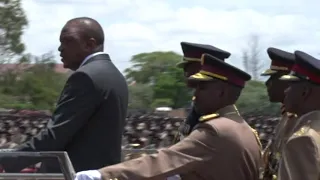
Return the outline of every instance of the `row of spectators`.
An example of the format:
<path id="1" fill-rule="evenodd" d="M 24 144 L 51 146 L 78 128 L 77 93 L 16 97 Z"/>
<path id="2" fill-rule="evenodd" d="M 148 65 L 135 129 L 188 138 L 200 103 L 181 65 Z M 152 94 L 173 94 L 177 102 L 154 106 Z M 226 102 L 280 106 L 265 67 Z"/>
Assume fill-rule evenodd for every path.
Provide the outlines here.
<path id="1" fill-rule="evenodd" d="M 128 114 L 123 140 L 123 146 L 127 148 L 129 144 L 133 144 L 137 145 L 136 148 L 156 148 L 168 146 L 172 143 L 173 139 L 177 132 L 177 130 L 183 120 L 182 118 L 169 117 L 164 115 L 154 114 L 137 114 Z M 46 124 L 50 118 L 50 114 L 45 112 L 31 111 L 2 111 L 0 114 L 0 148 L 13 148 L 17 145 L 27 140 L 41 131 L 46 125 Z M 260 137 L 263 144 L 265 145 L 268 139 L 272 138 L 274 128 L 278 122 L 279 119 L 271 116 L 266 116 L 250 114 L 243 115 L 244 117 L 251 126 L 258 131 Z"/>

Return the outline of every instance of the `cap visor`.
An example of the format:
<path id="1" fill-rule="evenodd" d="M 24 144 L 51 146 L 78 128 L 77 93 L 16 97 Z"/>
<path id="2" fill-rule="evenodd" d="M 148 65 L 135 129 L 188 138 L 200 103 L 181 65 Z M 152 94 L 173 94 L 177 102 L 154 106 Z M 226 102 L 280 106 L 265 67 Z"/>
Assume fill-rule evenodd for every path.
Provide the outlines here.
<path id="1" fill-rule="evenodd" d="M 191 88 L 196 88 L 200 82 L 207 82 L 214 81 L 215 79 L 211 77 L 201 73 L 196 73 L 198 74 L 195 74 L 191 76 L 187 79 L 187 86 Z"/>
<path id="2" fill-rule="evenodd" d="M 270 69 L 268 69 L 264 71 L 261 75 L 262 76 L 269 76 L 274 74 L 278 72 L 277 71 Z"/>
<path id="3" fill-rule="evenodd" d="M 301 79 L 299 77 L 292 75 L 284 75 L 282 76 L 278 79 L 285 81 L 298 81 Z"/>
<path id="4" fill-rule="evenodd" d="M 201 73 L 197 73 L 193 75 L 188 78 L 189 81 L 211 81 L 215 78 L 213 78 L 209 76 Z"/>
<path id="5" fill-rule="evenodd" d="M 176 64 L 178 65 L 175 65 L 179 68 L 182 68 L 188 63 L 196 62 L 201 63 L 201 60 L 200 59 L 196 59 L 190 58 L 192 59 L 188 58 L 189 59 L 184 58 L 183 61 L 182 61 Z"/>

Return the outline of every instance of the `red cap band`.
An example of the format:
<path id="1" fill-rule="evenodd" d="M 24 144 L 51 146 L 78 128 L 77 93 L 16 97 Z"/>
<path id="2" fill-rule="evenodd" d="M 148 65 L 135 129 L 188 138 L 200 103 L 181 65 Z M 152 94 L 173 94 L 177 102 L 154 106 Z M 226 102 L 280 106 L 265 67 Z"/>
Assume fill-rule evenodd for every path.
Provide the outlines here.
<path id="1" fill-rule="evenodd" d="M 320 84 L 320 74 L 316 74 L 296 64 L 295 64 L 292 69 L 292 71 L 293 71 L 304 76 L 308 77 L 310 81 L 311 80 L 312 81 Z"/>

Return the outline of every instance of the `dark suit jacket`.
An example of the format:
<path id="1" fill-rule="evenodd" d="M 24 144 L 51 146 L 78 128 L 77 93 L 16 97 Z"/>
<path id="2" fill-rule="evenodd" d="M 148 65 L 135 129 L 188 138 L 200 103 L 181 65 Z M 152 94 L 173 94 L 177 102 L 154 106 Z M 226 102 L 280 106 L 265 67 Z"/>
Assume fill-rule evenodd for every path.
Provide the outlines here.
<path id="1" fill-rule="evenodd" d="M 18 147 L 18 151 L 67 151 L 76 171 L 95 169 L 105 166 L 115 164 L 121 162 L 121 144 L 128 103 L 128 87 L 125 79 L 121 73 L 111 61 L 109 55 L 103 54 L 95 56 L 89 60 L 69 77 L 58 101 L 56 109 L 53 114 L 52 118 L 49 122 L 47 128 L 27 142 Z M 10 160 L 1 162 L 7 171 L 17 171 L 35 161 L 27 161 L 20 158 L 18 162 Z M 45 160 L 43 168 L 47 172 L 59 172 L 60 170 L 56 160 Z"/>

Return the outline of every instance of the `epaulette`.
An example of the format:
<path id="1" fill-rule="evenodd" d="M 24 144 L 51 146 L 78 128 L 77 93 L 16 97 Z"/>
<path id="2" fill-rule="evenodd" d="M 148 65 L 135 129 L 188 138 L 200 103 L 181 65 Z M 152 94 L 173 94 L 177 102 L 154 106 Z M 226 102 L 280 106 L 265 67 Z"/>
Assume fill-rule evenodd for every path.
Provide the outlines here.
<path id="1" fill-rule="evenodd" d="M 309 126 L 305 126 L 301 128 L 292 135 L 295 137 L 301 136 L 305 134 L 306 134 L 306 132 L 311 128 Z"/>
<path id="2" fill-rule="evenodd" d="M 297 114 L 288 112 L 286 112 L 286 116 L 289 118 L 296 118 L 297 116 Z"/>
<path id="3" fill-rule="evenodd" d="M 194 95 L 192 98 L 192 100 L 193 102 L 196 98 Z"/>
<path id="4" fill-rule="evenodd" d="M 219 117 L 219 114 L 218 113 L 215 113 L 211 114 L 202 116 L 199 118 L 199 122 L 204 122 L 215 118 Z"/>

